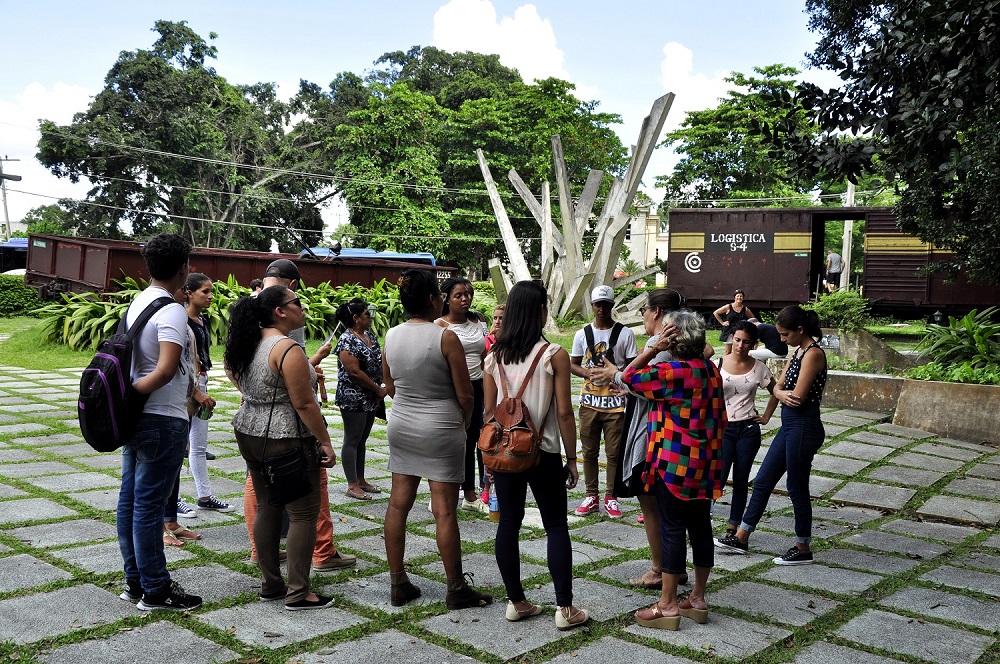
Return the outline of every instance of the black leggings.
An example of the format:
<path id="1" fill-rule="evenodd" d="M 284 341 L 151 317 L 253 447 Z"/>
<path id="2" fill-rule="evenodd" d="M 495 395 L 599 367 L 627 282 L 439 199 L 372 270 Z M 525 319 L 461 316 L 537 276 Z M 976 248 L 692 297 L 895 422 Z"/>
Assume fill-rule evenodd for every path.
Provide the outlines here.
<path id="1" fill-rule="evenodd" d="M 469 493 L 476 492 L 475 472 L 477 457 L 480 481 L 482 485 L 484 477 L 484 468 L 481 454 L 478 449 L 478 441 L 483 424 L 484 394 L 482 379 L 472 381 L 474 397 L 473 412 L 470 426 L 466 431 L 467 436 L 465 454 L 465 478 L 461 486 L 464 492 Z"/>
<path id="2" fill-rule="evenodd" d="M 561 455 L 542 451 L 540 463 L 532 469 L 519 473 L 492 473 L 500 512 L 500 519 L 495 542 L 495 556 L 505 586 L 508 599 L 516 603 L 525 599 L 520 573 L 519 533 L 525 512 L 526 489 L 529 485 L 540 512 L 547 539 L 547 556 L 548 566 L 553 582 L 558 606 L 571 606 L 573 601 L 572 584 L 572 552 L 567 523 L 567 492 Z"/>

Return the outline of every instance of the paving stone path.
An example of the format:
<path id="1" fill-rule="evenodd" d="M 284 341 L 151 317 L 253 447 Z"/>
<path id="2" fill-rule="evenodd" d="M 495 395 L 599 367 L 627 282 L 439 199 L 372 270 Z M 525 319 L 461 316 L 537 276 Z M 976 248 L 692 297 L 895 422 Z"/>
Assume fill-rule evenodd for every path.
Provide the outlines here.
<path id="1" fill-rule="evenodd" d="M 631 613 L 655 600 L 654 594 L 629 588 L 626 581 L 648 569 L 648 554 L 635 500 L 623 501 L 625 516 L 619 523 L 596 517 L 570 519 L 574 543 L 575 601 L 595 617 L 591 627 L 563 634 L 554 628 L 553 588 L 545 564 L 544 531 L 527 526 L 522 533 L 522 567 L 530 599 L 548 604 L 545 616 L 512 624 L 503 619 L 503 590 L 493 557 L 494 525 L 482 515 L 461 514 L 464 566 L 499 600 L 489 608 L 448 612 L 444 605 L 444 576 L 434 542 L 434 526 L 423 492 L 410 516 L 406 561 L 425 594 L 417 603 L 392 608 L 381 533 L 388 493 L 369 503 L 348 499 L 340 467 L 331 471 L 330 496 L 339 547 L 361 559 L 356 570 L 313 576 L 315 589 L 336 596 L 335 609 L 302 613 L 285 612 L 279 604 L 258 602 L 259 575 L 250 562 L 241 502 L 245 469 L 228 424 L 239 398 L 220 375 L 213 375 L 210 391 L 220 401 L 210 425 L 213 489 L 237 509 L 227 514 L 204 512 L 185 524 L 203 533 L 203 541 L 167 550 L 168 565 L 182 586 L 205 597 L 204 607 L 190 614 L 143 613 L 118 598 L 123 580 L 114 524 L 120 469 L 118 455 L 94 453 L 79 437 L 74 406 L 80 369 L 43 372 L 0 366 L 0 661 L 81 662 L 263 662 L 594 661 L 603 663 L 648 661 L 887 662 L 1000 662 L 1000 451 L 977 441 L 943 440 L 925 432 L 893 426 L 879 413 L 825 409 L 828 437 L 813 469 L 815 566 L 776 567 L 770 559 L 790 546 L 794 530 L 790 501 L 778 492 L 746 556 L 718 555 L 709 588 L 711 622 L 701 626 L 685 619 L 677 633 L 637 627 Z M 389 484 L 384 426 L 376 426 L 368 450 L 368 479 L 387 489 Z M 717 529 L 724 529 L 728 497 L 714 507 Z M 194 484 L 185 468 L 180 491 L 191 502 Z M 777 417 L 765 429 L 765 447 L 780 423 Z M 571 494 L 571 506 L 584 497 L 579 489 Z M 340 418 L 329 409 L 333 428 Z"/>

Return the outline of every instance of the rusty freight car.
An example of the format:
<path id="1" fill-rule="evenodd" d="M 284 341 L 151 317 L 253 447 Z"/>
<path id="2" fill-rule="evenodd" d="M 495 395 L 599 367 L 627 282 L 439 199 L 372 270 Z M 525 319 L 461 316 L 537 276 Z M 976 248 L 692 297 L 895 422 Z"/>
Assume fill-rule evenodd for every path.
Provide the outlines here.
<path id="1" fill-rule="evenodd" d="M 775 309 L 814 298 L 825 273 L 824 231 L 826 222 L 844 220 L 865 221 L 865 247 L 854 247 L 854 252 L 864 251 L 864 267 L 859 284 L 875 311 L 917 314 L 936 311 L 962 312 L 1000 302 L 1000 287 L 972 284 L 961 277 L 950 284 L 942 273 L 925 274 L 921 269 L 948 254 L 898 230 L 892 208 L 850 207 L 810 207 L 806 208 L 722 209 L 674 209 L 669 212 L 669 236 L 668 285 L 685 294 L 692 306 L 705 310 L 731 302 L 735 288 L 743 288 L 747 302 L 753 309 Z"/>
<path id="2" fill-rule="evenodd" d="M 135 242 L 32 234 L 29 238 L 25 285 L 37 288 L 44 299 L 51 299 L 63 292 L 103 292 L 115 289 L 114 281 L 127 277 L 150 280 L 140 251 L 142 243 Z M 450 276 L 454 268 L 368 257 L 358 258 L 329 257 L 318 260 L 300 259 L 297 255 L 209 248 L 194 248 L 190 258 L 190 271 L 204 273 L 215 279 L 225 279 L 232 274 L 240 284 L 247 285 L 252 279 L 262 277 L 268 264 L 279 258 L 287 258 L 296 262 L 305 283 L 311 285 L 327 281 L 335 285 L 354 283 L 369 287 L 381 279 L 396 280 L 403 271 L 410 268 L 433 270 L 440 277 Z"/>

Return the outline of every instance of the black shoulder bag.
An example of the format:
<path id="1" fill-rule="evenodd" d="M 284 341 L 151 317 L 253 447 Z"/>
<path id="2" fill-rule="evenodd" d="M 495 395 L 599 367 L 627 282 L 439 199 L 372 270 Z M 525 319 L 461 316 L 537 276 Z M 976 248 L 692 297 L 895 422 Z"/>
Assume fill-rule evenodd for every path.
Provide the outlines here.
<path id="1" fill-rule="evenodd" d="M 266 447 L 277 394 L 278 384 L 277 381 L 274 390 L 262 454 L 262 476 L 268 492 L 268 503 L 273 506 L 282 506 L 295 501 L 311 493 L 313 488 L 307 468 L 307 462 L 302 445 L 271 457 L 266 457 Z M 279 381 L 283 379 L 281 371 L 285 357 L 290 350 L 299 347 L 294 343 L 283 354 L 279 363 Z"/>

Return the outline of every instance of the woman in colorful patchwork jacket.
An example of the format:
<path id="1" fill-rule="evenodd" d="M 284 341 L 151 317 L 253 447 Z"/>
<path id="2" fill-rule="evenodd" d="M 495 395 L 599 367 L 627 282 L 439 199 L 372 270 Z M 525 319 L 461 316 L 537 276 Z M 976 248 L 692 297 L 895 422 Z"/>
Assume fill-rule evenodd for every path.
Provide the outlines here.
<path id="1" fill-rule="evenodd" d="M 721 496 L 722 439 L 727 420 L 721 374 L 716 366 L 704 357 L 705 329 L 703 319 L 693 312 L 683 310 L 667 314 L 658 339 L 644 349 L 623 374 L 622 381 L 639 395 L 656 403 L 649 415 L 647 454 L 642 476 L 646 491 L 655 494 L 660 515 L 662 547 L 662 587 L 660 600 L 648 608 L 635 613 L 638 624 L 661 629 L 678 630 L 681 615 L 704 624 L 708 619 L 705 589 L 714 558 L 710 511 L 711 501 Z M 677 603 L 678 578 L 685 572 L 686 549 L 685 532 L 690 540 L 696 580 L 688 599 Z M 676 360 L 646 366 L 660 351 L 669 351 Z"/>

